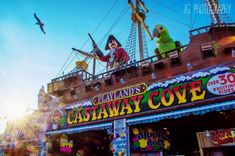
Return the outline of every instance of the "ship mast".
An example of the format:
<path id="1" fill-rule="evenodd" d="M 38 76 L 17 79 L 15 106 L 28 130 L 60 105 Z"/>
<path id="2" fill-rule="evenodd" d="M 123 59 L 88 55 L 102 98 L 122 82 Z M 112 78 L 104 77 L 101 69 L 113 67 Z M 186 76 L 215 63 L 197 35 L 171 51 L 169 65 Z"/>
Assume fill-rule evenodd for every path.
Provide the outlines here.
<path id="1" fill-rule="evenodd" d="M 218 0 L 206 0 L 208 6 L 212 17 L 212 21 L 214 21 L 216 22 L 212 24 L 220 25 L 222 22 L 219 15 L 219 9 L 218 11 L 219 7 Z"/>
<path id="2" fill-rule="evenodd" d="M 92 71 L 93 77 L 93 81 L 95 79 L 96 69 L 96 58 L 94 56 L 93 61 L 93 73 Z"/>
<path id="3" fill-rule="evenodd" d="M 142 60 L 144 59 L 144 53 L 143 46 L 144 48 L 143 41 L 142 28 L 144 28 L 147 33 L 152 41 L 153 38 L 151 34 L 148 29 L 148 27 L 145 23 L 144 21 L 146 16 L 145 15 L 148 11 L 144 4 L 141 0 L 136 0 L 135 6 L 131 0 L 128 0 L 128 4 L 129 4 L 132 11 L 133 12 L 131 18 L 134 24 L 135 22 L 137 26 L 138 39 L 139 55 L 139 59 Z M 140 8 L 141 6 L 141 10 Z"/>
<path id="4" fill-rule="evenodd" d="M 143 50 L 143 43 L 141 29 L 141 24 L 139 20 L 137 21 L 137 25 L 138 39 L 139 52 L 139 56 L 140 60 L 144 59 Z M 137 0 L 136 2 L 136 13 L 140 14 L 139 13 L 139 5 Z"/>

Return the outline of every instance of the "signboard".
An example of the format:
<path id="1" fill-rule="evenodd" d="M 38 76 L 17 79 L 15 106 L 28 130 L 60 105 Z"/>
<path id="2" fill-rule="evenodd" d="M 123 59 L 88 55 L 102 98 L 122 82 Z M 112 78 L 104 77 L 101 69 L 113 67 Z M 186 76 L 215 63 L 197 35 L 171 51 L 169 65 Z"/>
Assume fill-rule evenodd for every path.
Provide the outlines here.
<path id="1" fill-rule="evenodd" d="M 234 92 L 235 90 L 235 73 L 230 72 L 226 72 L 228 73 L 219 74 L 212 77 L 210 79 L 207 84 L 207 87 L 208 91 L 215 95 L 226 95 Z"/>
<path id="2" fill-rule="evenodd" d="M 147 88 L 147 85 L 144 83 L 140 84 L 137 84 L 137 85 L 124 88 L 107 93 L 95 96 L 92 101 L 95 105 L 113 101 L 126 98 L 141 94 L 145 93 Z"/>
<path id="3" fill-rule="evenodd" d="M 215 130 L 208 132 L 210 133 L 208 137 L 209 137 L 212 143 L 216 145 L 222 145 L 231 144 L 229 145 L 233 144 L 234 146 L 235 142 L 235 129 L 224 129 L 222 130 Z"/>
<path id="4" fill-rule="evenodd" d="M 155 130 L 149 127 L 145 127 L 147 128 L 132 128 L 131 133 L 131 143 L 132 141 L 131 147 L 133 151 L 149 151 L 147 152 L 159 151 L 163 149 L 169 150 L 170 149 L 169 132 L 166 128 L 166 130 Z"/>
<path id="5" fill-rule="evenodd" d="M 71 153 L 72 152 L 73 144 L 73 140 L 68 140 L 68 138 L 66 134 L 62 134 L 60 140 L 60 152 L 67 153 Z"/>
<path id="6" fill-rule="evenodd" d="M 125 151 L 129 148 L 127 146 L 128 142 L 127 137 L 127 133 L 126 133 L 128 130 L 126 126 L 126 121 L 125 119 L 122 119 L 118 120 L 114 120 L 114 132 L 113 139 L 111 143 L 111 150 L 114 155 L 120 155 L 125 156 L 127 155 L 127 151 Z"/>
<path id="7" fill-rule="evenodd" d="M 163 110 L 175 110 L 179 107 L 190 107 L 197 106 L 197 102 L 202 101 L 201 105 L 204 100 L 211 99 L 218 97 L 226 96 L 235 92 L 235 71 L 234 67 L 218 67 L 205 71 L 200 71 L 189 75 L 179 76 L 162 82 L 158 82 L 151 84 L 148 86 L 144 83 L 138 84 L 99 95 L 93 97 L 92 101 L 86 101 L 82 104 L 70 105 L 58 111 L 60 115 L 61 120 L 59 120 L 60 125 L 58 127 L 54 126 L 56 129 L 60 129 L 77 126 L 82 123 L 90 122 L 94 122 L 107 119 L 114 119 L 126 117 L 127 118 L 133 115 L 140 116 L 149 111 L 149 113 L 166 108 L 168 108 Z M 209 103 L 206 101 L 205 105 Z M 55 129 L 49 129 L 54 131 Z"/>

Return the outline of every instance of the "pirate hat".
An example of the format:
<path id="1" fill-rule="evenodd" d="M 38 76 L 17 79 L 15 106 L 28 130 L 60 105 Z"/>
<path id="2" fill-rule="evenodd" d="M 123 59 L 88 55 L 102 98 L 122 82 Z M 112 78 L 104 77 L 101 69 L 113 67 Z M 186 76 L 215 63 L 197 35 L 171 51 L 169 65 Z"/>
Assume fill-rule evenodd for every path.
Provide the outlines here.
<path id="1" fill-rule="evenodd" d="M 58 115 L 59 117 L 60 115 L 60 119 L 62 117 L 64 113 L 62 112 L 63 111 L 58 108 L 56 108 L 53 113 L 53 115 L 51 119 L 52 124 L 54 121 L 55 123 L 54 118 L 54 117 Z"/>
<path id="2" fill-rule="evenodd" d="M 121 47 L 121 45 L 119 41 L 112 35 L 109 35 L 105 48 L 105 50 L 109 50 L 110 48 L 109 47 L 109 43 L 111 40 L 115 40 L 117 43 L 117 47 Z"/>

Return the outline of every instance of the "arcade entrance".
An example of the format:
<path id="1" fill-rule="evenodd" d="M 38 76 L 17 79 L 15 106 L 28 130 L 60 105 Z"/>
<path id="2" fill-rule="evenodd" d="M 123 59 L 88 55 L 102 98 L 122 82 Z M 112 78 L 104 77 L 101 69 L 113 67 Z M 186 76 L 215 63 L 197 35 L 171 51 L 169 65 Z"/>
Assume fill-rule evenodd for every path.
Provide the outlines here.
<path id="1" fill-rule="evenodd" d="M 203 132 L 222 129 L 226 129 L 235 128 L 235 121 L 234 123 L 235 115 L 235 110 L 226 110 L 228 111 L 214 112 L 209 113 L 202 115 L 191 115 L 175 119 L 170 119 L 164 120 L 154 123 L 135 125 L 130 127 L 131 151 L 131 156 L 150 156 L 154 155 L 174 156 L 178 155 L 183 156 L 200 156 L 200 152 L 199 145 L 197 137 L 197 132 Z M 217 147 L 215 148 L 204 148 L 203 150 L 205 156 L 214 156 L 215 152 L 219 156 L 231 156 L 235 155 L 235 146 L 231 144 Z M 158 154 L 160 150 L 163 154 Z M 136 136 L 132 133 L 136 133 L 137 138 Z M 144 133 L 143 130 L 147 130 Z"/>
<path id="2" fill-rule="evenodd" d="M 111 138 L 110 137 L 105 130 L 102 130 L 98 131 L 90 131 L 78 133 L 68 134 L 60 134 L 55 136 L 51 136 L 49 139 L 51 140 L 52 145 L 51 150 L 49 147 L 48 152 L 48 153 L 54 156 L 112 156 L 112 154 L 110 151 L 110 142 Z"/>

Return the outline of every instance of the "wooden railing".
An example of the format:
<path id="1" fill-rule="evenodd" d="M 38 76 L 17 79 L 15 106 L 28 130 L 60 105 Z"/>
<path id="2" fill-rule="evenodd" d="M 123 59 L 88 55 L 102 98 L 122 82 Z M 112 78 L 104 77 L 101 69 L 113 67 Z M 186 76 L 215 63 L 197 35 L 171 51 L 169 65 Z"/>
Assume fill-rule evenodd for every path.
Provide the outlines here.
<path id="1" fill-rule="evenodd" d="M 189 31 L 190 37 L 203 33 L 208 32 L 211 27 L 222 27 L 231 26 L 235 26 L 235 23 L 222 23 L 219 25 L 211 25 L 203 27 L 202 27 L 195 29 Z"/>
<path id="2" fill-rule="evenodd" d="M 56 82 L 64 80 L 75 76 L 80 76 L 84 81 L 84 79 L 88 79 L 93 78 L 93 75 L 90 73 L 84 70 L 79 70 L 76 68 L 75 67 L 75 71 L 73 71 L 63 76 L 58 77 L 54 79 L 53 78 L 51 82 Z"/>
<path id="3" fill-rule="evenodd" d="M 161 60 L 158 60 L 159 56 L 155 55 L 150 57 L 149 57 L 139 61 L 131 60 L 129 64 L 126 64 L 117 69 L 110 70 L 103 73 L 98 74 L 94 76 L 90 73 L 84 70 L 80 70 L 76 68 L 75 67 L 75 72 L 74 70 L 67 74 L 63 76 L 52 79 L 52 82 L 56 82 L 64 80 L 70 78 L 70 77 L 79 76 L 81 77 L 83 81 L 91 81 L 103 79 L 105 76 L 110 75 L 115 72 L 120 71 L 127 68 L 135 66 L 136 67 L 140 67 L 142 63 L 147 62 L 151 63 L 152 62 L 156 62 Z M 184 49 L 188 46 L 186 45 L 180 47 L 166 52 L 166 53 L 168 57 L 168 53 L 170 53 L 179 49 Z"/>

